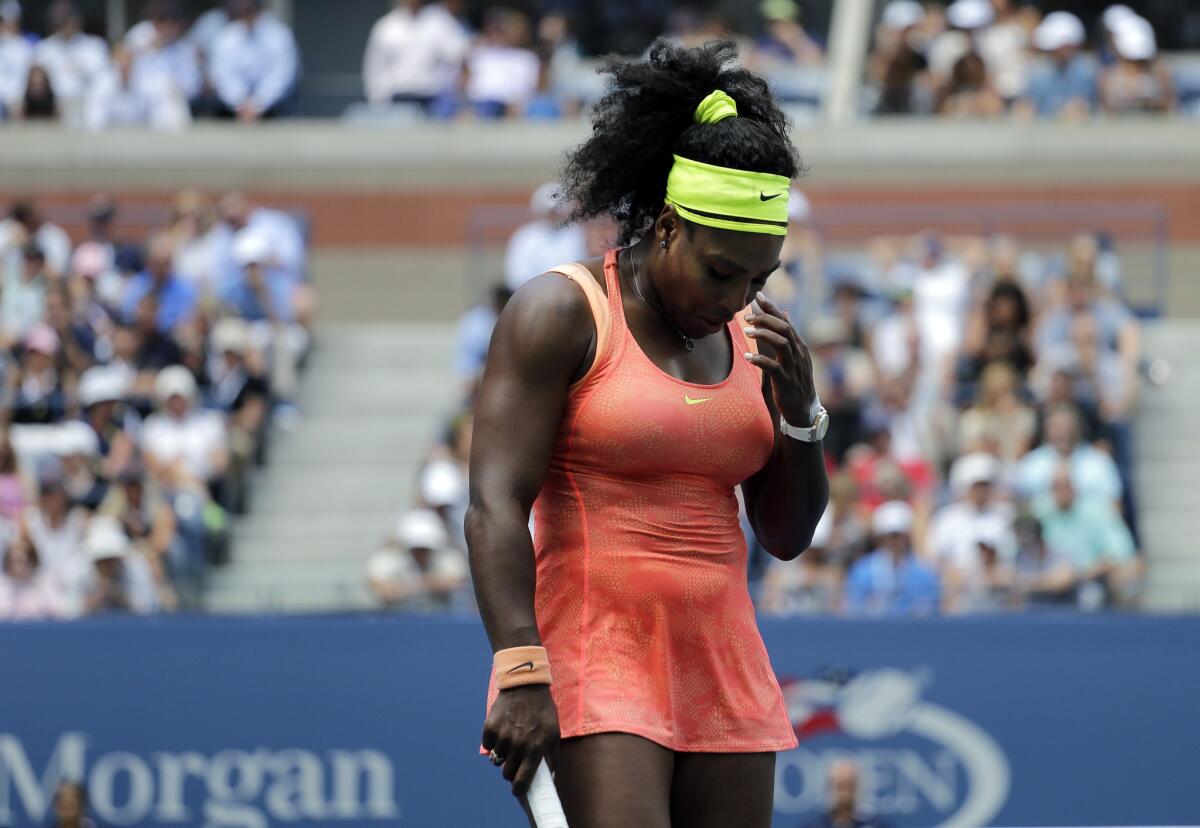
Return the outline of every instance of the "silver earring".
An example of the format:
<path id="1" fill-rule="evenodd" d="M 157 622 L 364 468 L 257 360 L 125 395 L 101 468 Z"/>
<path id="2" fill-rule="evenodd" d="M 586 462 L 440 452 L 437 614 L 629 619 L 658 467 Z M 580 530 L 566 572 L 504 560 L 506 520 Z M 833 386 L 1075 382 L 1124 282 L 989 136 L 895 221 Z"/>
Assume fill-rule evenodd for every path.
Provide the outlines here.
<path id="1" fill-rule="evenodd" d="M 660 248 L 665 249 L 669 248 L 668 247 L 668 242 L 665 240 L 661 240 L 659 244 Z"/>

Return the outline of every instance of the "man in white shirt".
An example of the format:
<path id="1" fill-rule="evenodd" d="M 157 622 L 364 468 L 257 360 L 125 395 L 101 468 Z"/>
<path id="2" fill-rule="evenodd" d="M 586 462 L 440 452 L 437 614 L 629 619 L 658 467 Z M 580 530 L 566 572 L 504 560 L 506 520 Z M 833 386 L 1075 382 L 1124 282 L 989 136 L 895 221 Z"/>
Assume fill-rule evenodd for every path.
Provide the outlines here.
<path id="1" fill-rule="evenodd" d="M 307 274 L 307 253 L 304 238 L 296 221 L 284 211 L 255 205 L 241 192 L 234 191 L 223 196 L 218 203 L 218 214 L 221 220 L 214 243 L 213 258 L 218 290 L 222 289 L 230 282 L 241 278 L 241 266 L 234 260 L 233 251 L 234 238 L 242 231 L 252 229 L 260 236 L 268 240 L 272 258 L 266 265 L 284 269 L 295 279 L 303 281 Z"/>
<path id="2" fill-rule="evenodd" d="M 98 131 L 115 127 L 149 127 L 162 130 L 178 130 L 189 124 L 191 119 L 186 100 L 168 74 L 136 72 L 133 53 L 125 44 L 119 44 L 114 47 L 112 68 L 94 83 L 88 95 L 84 112 L 84 124 L 89 130 Z"/>
<path id="3" fill-rule="evenodd" d="M 565 211 L 557 201 L 559 182 L 548 182 L 537 189 L 530 200 L 530 207 L 534 220 L 519 227 L 510 238 L 505 255 L 505 283 L 510 290 L 515 291 L 526 282 L 553 267 L 585 258 L 587 254 L 587 241 L 583 228 L 576 224 L 565 226 L 561 224 Z"/>
<path id="4" fill-rule="evenodd" d="M 58 0 L 50 6 L 48 14 L 52 31 L 51 35 L 35 46 L 35 63 L 45 69 L 66 121 L 75 124 L 79 123 L 81 106 L 94 81 L 104 73 L 109 63 L 109 46 L 103 39 L 83 32 L 81 15 L 77 6 L 69 0 Z"/>
<path id="5" fill-rule="evenodd" d="M 415 509 L 401 516 L 393 535 L 387 539 L 380 550 L 367 561 L 368 584 L 378 601 L 386 608 L 413 611 L 429 611 L 462 608 L 467 599 L 464 589 L 468 581 L 468 570 L 464 554 L 450 546 L 445 527 L 437 514 L 429 510 Z"/>
<path id="6" fill-rule="evenodd" d="M 61 227 L 43 219 L 41 212 L 34 201 L 20 200 L 13 204 L 9 218 L 0 221 L 0 262 L 15 263 L 19 261 L 20 251 L 29 241 L 34 241 L 43 252 L 48 268 L 55 277 L 66 273 L 72 251 L 72 244 L 69 236 Z"/>
<path id="7" fill-rule="evenodd" d="M 147 466 L 154 478 L 172 492 L 188 489 L 202 494 L 208 484 L 215 482 L 224 474 L 229 462 L 228 439 L 223 419 L 219 413 L 200 410 L 194 407 L 197 394 L 196 380 L 186 368 L 176 365 L 161 369 L 155 383 L 155 392 L 160 408 L 146 420 L 141 434 L 142 446 Z"/>
<path id="8" fill-rule="evenodd" d="M 424 3 L 420 0 L 397 0 L 393 10 L 376 22 L 371 32 L 364 58 L 363 77 L 367 100 L 376 105 L 407 100 L 428 107 L 435 97 L 451 88 L 460 69 L 469 44 L 468 36 L 459 21 L 440 3 Z"/>
<path id="9" fill-rule="evenodd" d="M 25 95 L 28 75 L 33 62 L 34 47 L 20 30 L 21 8 L 18 0 L 4 0 L 0 5 L 0 121 L 8 118 Z"/>
<path id="10" fill-rule="evenodd" d="M 220 103 L 219 116 L 234 117 L 243 122 L 252 122 L 279 114 L 278 108 L 295 85 L 299 66 L 297 47 L 292 31 L 272 14 L 263 10 L 263 0 L 228 0 L 230 22 L 215 36 L 209 57 L 209 77 Z"/>
<path id="11" fill-rule="evenodd" d="M 153 78 L 156 83 L 167 84 L 190 102 L 198 99 L 202 91 L 203 80 L 200 68 L 199 51 L 195 44 L 184 38 L 185 21 L 181 10 L 175 0 L 153 0 L 147 7 L 145 19 L 134 26 L 126 35 L 124 43 L 135 55 L 135 74 L 140 78 Z"/>

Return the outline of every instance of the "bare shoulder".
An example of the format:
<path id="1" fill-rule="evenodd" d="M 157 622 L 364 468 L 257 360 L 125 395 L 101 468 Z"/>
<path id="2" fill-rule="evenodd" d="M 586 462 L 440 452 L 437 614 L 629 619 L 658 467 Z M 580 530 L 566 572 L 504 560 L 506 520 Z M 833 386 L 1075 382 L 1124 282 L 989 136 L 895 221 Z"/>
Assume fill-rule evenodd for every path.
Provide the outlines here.
<path id="1" fill-rule="evenodd" d="M 496 326 L 489 363 L 494 356 L 511 368 L 563 373 L 569 377 L 586 356 L 595 332 L 591 308 L 582 288 L 561 274 L 545 273 L 525 283 L 508 302 Z"/>

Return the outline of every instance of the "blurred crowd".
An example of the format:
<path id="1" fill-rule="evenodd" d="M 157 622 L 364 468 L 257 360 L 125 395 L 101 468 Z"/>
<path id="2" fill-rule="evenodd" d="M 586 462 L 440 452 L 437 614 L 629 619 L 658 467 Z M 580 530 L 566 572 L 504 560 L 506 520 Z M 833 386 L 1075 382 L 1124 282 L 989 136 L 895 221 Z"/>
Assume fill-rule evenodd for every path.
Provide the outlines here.
<path id="1" fill-rule="evenodd" d="M 398 119 L 517 118 L 541 120 L 578 116 L 604 92 L 594 57 L 581 44 L 588 26 L 610 32 L 609 45 L 634 54 L 660 35 L 688 46 L 726 37 L 739 41 L 743 64 L 767 77 L 779 99 L 801 118 L 818 109 L 826 87 L 824 32 L 808 27 L 797 0 L 764 0 L 736 22 L 711 9 L 671 2 L 631 17 L 617 7 L 566 11 L 551 3 L 538 15 L 499 5 L 468 11 L 466 0 L 400 0 L 366 32 L 361 71 L 367 116 Z M 880 4 L 860 102 L 863 112 L 973 118 L 1003 117 L 1081 119 L 1098 115 L 1194 110 L 1200 98 L 1200 79 L 1194 70 L 1180 84 L 1160 56 L 1154 27 L 1126 4 L 1108 6 L 1092 32 L 1070 11 L 1043 11 L 1050 4 L 1020 0 L 891 0 Z M 294 32 L 259 0 L 226 0 L 192 21 L 177 0 L 147 0 L 139 21 L 126 33 L 106 39 L 85 32 L 79 6 L 72 0 L 53 0 L 42 39 L 24 27 L 20 0 L 0 0 L 0 120 L 52 120 L 96 130 L 112 127 L 184 128 L 197 116 L 253 121 L 295 113 L 301 60 Z"/>
<path id="2" fill-rule="evenodd" d="M 1143 569 L 1138 547 L 1131 430 L 1141 377 L 1140 323 L 1126 303 L 1122 265 L 1113 241 L 1103 234 L 1082 231 L 1060 250 L 1025 247 L 1008 236 L 877 236 L 851 249 L 826 249 L 809 200 L 795 192 L 789 206 L 791 225 L 779 269 L 767 284 L 767 293 L 789 312 L 813 352 L 817 387 L 832 422 L 825 443 L 832 498 L 809 549 L 795 561 L 779 562 L 759 548 L 747 524 L 751 590 L 761 610 L 773 614 L 839 613 L 852 615 L 996 612 L 1033 607 L 1097 608 L 1135 605 Z M 504 261 L 504 280 L 460 319 L 456 364 L 464 399 L 421 471 L 415 512 L 404 517 L 371 567 L 370 579 L 385 606 L 470 607 L 462 523 L 466 507 L 472 402 L 497 315 L 520 284 L 557 264 L 601 253 L 611 228 L 565 226 L 548 183 L 531 198 L 531 220 L 512 233 Z"/>
<path id="3" fill-rule="evenodd" d="M 946 7 L 909 0 L 890 0 L 883 10 L 868 63 L 868 80 L 873 99 L 871 109 L 876 115 L 936 115 L 952 118 L 996 118 L 1005 116 L 1081 120 L 1100 114 L 1115 116 L 1142 113 L 1168 113 L 1178 107 L 1174 81 L 1160 57 L 1154 27 L 1125 4 L 1109 5 L 1091 36 L 1078 16 L 1063 10 L 1043 15 L 1035 5 L 1020 5 L 1014 0 L 956 0 Z"/>
<path id="4" fill-rule="evenodd" d="M 300 224 L 287 213 L 255 205 L 235 191 L 215 201 L 196 191 L 180 191 L 165 223 L 146 236 L 125 231 L 119 205 L 109 195 L 96 195 L 87 207 L 87 232 L 74 240 L 29 200 L 13 203 L 0 229 L 0 619 L 61 618 L 108 612 L 146 613 L 196 608 L 208 567 L 224 562 L 229 516 L 246 510 L 250 471 L 265 460 L 270 423 L 286 425 L 298 415 L 293 402 L 297 373 L 308 348 L 314 301 L 307 277 L 307 247 Z"/>

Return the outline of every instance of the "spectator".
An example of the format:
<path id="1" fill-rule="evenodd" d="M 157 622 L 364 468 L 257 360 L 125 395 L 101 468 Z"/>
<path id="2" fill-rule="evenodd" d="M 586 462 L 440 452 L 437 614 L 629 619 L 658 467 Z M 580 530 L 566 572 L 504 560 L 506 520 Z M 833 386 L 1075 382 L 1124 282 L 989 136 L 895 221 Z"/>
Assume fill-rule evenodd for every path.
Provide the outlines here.
<path id="1" fill-rule="evenodd" d="M 958 421 L 957 446 L 958 452 L 986 451 L 997 455 L 1007 468 L 1011 468 L 1032 446 L 1037 433 L 1037 415 L 1032 407 L 1023 402 L 1019 394 L 1019 380 L 1016 370 L 1008 363 L 997 361 L 989 364 L 982 375 L 975 405 L 962 414 Z"/>
<path id="2" fill-rule="evenodd" d="M 820 66 L 824 61 L 824 51 L 805 30 L 800 21 L 800 9 L 795 0 L 763 0 L 758 7 L 763 18 L 764 30 L 755 45 L 755 54 L 758 58 L 802 66 Z"/>
<path id="3" fill-rule="evenodd" d="M 107 329 L 108 323 L 115 314 L 114 309 L 119 308 L 125 285 L 124 279 L 112 264 L 112 256 L 101 243 L 88 241 L 79 245 L 72 256 L 68 286 L 72 304 L 75 309 L 98 336 Z"/>
<path id="4" fill-rule="evenodd" d="M 63 780 L 54 792 L 53 806 L 54 820 L 50 828 L 100 828 L 94 820 L 87 816 L 88 803 L 86 787 L 79 781 Z"/>
<path id="5" fill-rule="evenodd" d="M 1086 37 L 1083 25 L 1076 15 L 1063 11 L 1049 13 L 1033 34 L 1033 45 L 1045 55 L 1045 59 L 1032 71 L 1027 91 L 1016 109 L 1018 114 L 1048 118 L 1060 118 L 1068 120 L 1081 120 L 1095 110 L 1098 102 L 1097 76 L 1095 67 L 1091 60 L 1080 53 Z"/>
<path id="6" fill-rule="evenodd" d="M 935 111 L 944 116 L 959 118 L 993 118 L 1001 116 L 1005 112 L 1004 102 L 993 87 L 983 58 L 973 50 L 966 53 L 955 62 L 949 79 L 939 91 Z"/>
<path id="7" fill-rule="evenodd" d="M 78 390 L 78 399 L 82 412 L 82 420 L 94 433 L 98 453 L 101 458 L 100 475 L 106 479 L 114 479 L 133 461 L 140 422 L 136 415 L 124 402 L 130 388 L 131 375 L 116 365 L 104 365 L 91 368 L 81 375 Z"/>
<path id="8" fill-rule="evenodd" d="M 204 304 L 218 295 L 222 276 L 218 255 L 223 236 L 229 229 L 218 225 L 215 209 L 210 200 L 197 190 L 185 189 L 176 196 L 170 226 L 167 231 L 175 251 L 173 268 L 183 280 L 191 285 Z"/>
<path id="9" fill-rule="evenodd" d="M 144 18 L 127 33 L 124 43 L 136 56 L 135 70 L 139 78 L 173 98 L 180 98 L 185 102 L 197 103 L 204 87 L 197 46 L 183 37 L 186 26 L 183 13 L 176 0 L 149 0 L 144 7 Z"/>
<path id="10" fill-rule="evenodd" d="M 929 534 L 928 557 L 938 568 L 945 591 L 945 607 L 950 610 L 980 609 L 988 589 L 997 586 L 995 579 L 1001 566 L 1007 571 L 1015 557 L 1016 545 L 1012 531 L 1013 511 L 1011 505 L 1000 501 L 996 492 L 1001 470 L 1000 462 L 992 455 L 980 452 L 965 455 L 957 459 L 951 468 L 950 483 L 956 500 L 935 512 Z"/>
<path id="11" fill-rule="evenodd" d="M 85 423 L 78 421 L 68 421 L 59 425 L 55 449 L 61 465 L 65 490 L 72 504 L 86 509 L 89 513 L 95 510 L 108 490 L 108 481 L 97 476 L 99 449 L 98 440 L 93 430 Z"/>
<path id="12" fill-rule="evenodd" d="M 974 50 L 976 34 L 994 21 L 994 10 L 989 0 L 956 0 L 945 10 L 945 18 L 950 28 L 933 38 L 927 54 L 929 68 L 935 82 L 941 85 L 947 82 L 960 59 Z"/>
<path id="13" fill-rule="evenodd" d="M 69 290 L 66 284 L 59 282 L 51 287 L 45 296 L 45 323 L 56 333 L 61 347 L 57 363 L 60 370 L 67 371 L 76 377 L 96 362 L 95 346 L 96 342 L 95 333 L 85 318 L 76 316 L 72 310 Z"/>
<path id="14" fill-rule="evenodd" d="M 7 548 L 0 548 L 0 556 L 4 564 L 0 568 L 0 620 L 27 620 L 68 617 L 70 613 L 69 596 L 65 585 L 59 577 L 41 566 L 37 549 L 22 526 L 18 528 L 13 537 L 7 539 Z"/>
<path id="15" fill-rule="evenodd" d="M 840 462 L 851 446 L 859 442 L 863 401 L 874 384 L 874 372 L 869 358 L 863 350 L 849 342 L 848 330 L 843 321 L 837 317 L 821 316 L 811 321 L 806 336 L 812 353 L 816 386 L 821 389 L 822 401 L 829 415 L 830 425 L 824 442 L 826 452 Z"/>
<path id="16" fill-rule="evenodd" d="M 1032 320 L 1032 314 L 1027 296 L 1018 283 L 1006 277 L 995 281 L 982 305 L 970 314 L 956 371 L 958 386 L 955 396 L 960 405 L 969 404 L 977 395 L 977 382 L 988 365 L 996 361 L 1005 361 L 1015 370 L 1019 378 L 1023 378 L 1034 364 Z"/>
<path id="17" fill-rule="evenodd" d="M 83 587 L 83 613 L 89 615 L 127 612 L 142 615 L 160 611 L 163 607 L 150 567 L 144 557 L 133 549 L 119 522 L 106 516 L 97 516 L 90 522 L 84 543 L 84 549 L 92 568 Z"/>
<path id="18" fill-rule="evenodd" d="M 1046 443 L 1030 452 L 1018 463 L 1017 474 L 1018 490 L 1023 497 L 1036 502 L 1051 494 L 1054 477 L 1060 466 L 1065 463 L 1069 469 L 1074 489 L 1085 500 L 1100 500 L 1116 506 L 1121 495 L 1122 485 L 1116 465 L 1108 454 L 1081 442 L 1080 421 L 1075 407 L 1063 405 L 1050 410 L 1046 420 Z"/>
<path id="19" fill-rule="evenodd" d="M 271 258 L 265 265 L 282 268 L 298 281 L 306 279 L 307 257 L 304 239 L 295 220 L 285 212 L 255 205 L 240 192 L 229 192 L 221 198 L 217 208 L 221 223 L 218 230 L 219 238 L 214 242 L 216 263 L 219 273 L 218 289 L 225 287 L 228 281 L 235 281 L 241 278 L 241 266 L 234 260 L 233 247 L 236 236 L 244 231 L 253 230 L 255 235 L 266 239 Z"/>
<path id="20" fill-rule="evenodd" d="M 152 298 L 156 307 L 155 326 L 160 333 L 168 334 L 193 321 L 197 310 L 198 297 L 193 287 L 173 271 L 174 250 L 170 238 L 165 235 L 158 235 L 151 239 L 147 246 L 146 269 L 131 279 L 127 285 L 122 303 L 122 315 L 127 322 L 137 319 L 139 304 L 148 296 Z"/>
<path id="21" fill-rule="evenodd" d="M 995 14 L 994 22 L 979 33 L 977 40 L 977 49 L 985 64 L 994 89 L 1007 108 L 1026 88 L 1028 67 L 1028 45 L 1029 33 L 1022 16 L 1022 12 L 1017 9 L 1013 0 L 991 0 Z"/>
<path id="22" fill-rule="evenodd" d="M 909 285 L 893 286 L 890 296 L 890 310 L 875 324 L 871 339 L 871 356 L 877 372 L 882 378 L 907 384 L 914 379 L 920 366 L 920 354 L 921 332 L 916 316 L 913 291 Z"/>
<path id="23" fill-rule="evenodd" d="M 484 118 L 502 118 L 519 116 L 538 90 L 541 67 L 537 55 L 528 48 L 530 39 L 530 26 L 528 18 L 522 13 L 513 9 L 493 7 L 485 12 L 482 37 L 469 49 L 466 61 L 465 95 L 476 116 Z"/>
<path id="24" fill-rule="evenodd" d="M 512 294 L 512 290 L 507 285 L 499 284 L 492 287 L 488 302 L 479 304 L 468 310 L 459 320 L 458 327 L 455 367 L 457 376 L 465 388 L 471 386 L 481 375 L 487 355 L 492 333 L 499 316 Z"/>
<path id="25" fill-rule="evenodd" d="M 940 603 L 941 591 L 936 572 L 914 556 L 912 545 L 913 509 L 902 501 L 891 501 L 879 506 L 872 519 L 872 529 L 878 545 L 875 550 L 854 564 L 847 577 L 845 595 L 845 610 L 851 614 L 860 615 L 902 614 L 925 615 L 936 614 Z"/>
<path id="26" fill-rule="evenodd" d="M 398 102 L 418 104 L 426 113 L 438 97 L 450 91 L 456 81 L 469 46 L 469 39 L 461 24 L 442 3 L 423 0 L 396 0 L 391 11 L 376 22 L 372 29 L 364 58 L 363 77 L 367 100 L 374 104 Z"/>
<path id="27" fill-rule="evenodd" d="M 63 110 L 64 116 L 70 124 L 79 124 L 80 108 L 96 80 L 105 74 L 109 65 L 109 51 L 107 43 L 101 38 L 83 32 L 81 11 L 73 0 L 54 0 L 47 13 L 52 35 L 39 42 L 35 48 L 35 62 L 46 70 L 54 96 Z"/>
<path id="28" fill-rule="evenodd" d="M 862 810 L 858 803 L 858 768 L 851 759 L 837 759 L 829 764 L 826 773 L 828 789 L 828 800 L 827 811 L 819 817 L 806 824 L 805 828 L 889 828 L 889 824 Z"/>
<path id="29" fill-rule="evenodd" d="M 249 325 L 243 320 L 227 316 L 217 321 L 210 334 L 210 354 L 205 368 L 209 384 L 207 401 L 209 406 L 226 414 L 230 444 L 232 480 L 241 481 L 252 462 L 259 458 L 270 406 L 270 389 L 265 377 L 266 372 L 263 355 L 251 347 Z M 229 493 L 229 501 L 239 513 L 245 510 L 245 491 L 239 487 L 237 491 Z"/>
<path id="30" fill-rule="evenodd" d="M 1076 581 L 1082 584 L 1098 583 L 1103 587 L 1105 600 L 1124 604 L 1141 568 L 1135 558 L 1135 544 L 1132 536 L 1109 499 L 1080 497 L 1074 484 L 1075 472 L 1068 464 L 1062 463 L 1054 470 L 1050 492 L 1040 496 L 1034 501 L 1033 510 L 1040 524 L 1047 549 L 1071 561 Z M 1085 591 L 1080 594 L 1080 600 L 1085 604 L 1096 599 Z"/>
<path id="31" fill-rule="evenodd" d="M 20 266 L 15 268 L 10 261 L 0 296 L 0 344 L 8 349 L 41 322 L 45 315 L 47 290 L 51 281 L 44 252 L 37 242 L 31 241 L 26 243 L 21 251 Z"/>
<path id="32" fill-rule="evenodd" d="M 146 420 L 141 437 L 146 464 L 153 478 L 172 492 L 187 491 L 206 499 L 218 488 L 229 463 L 228 440 L 223 419 L 219 413 L 196 409 L 197 384 L 191 373 L 183 366 L 170 366 L 159 372 L 155 385 L 155 392 L 160 408 Z"/>
<path id="33" fill-rule="evenodd" d="M 0 4 L 0 121 L 13 117 L 22 110 L 22 103 L 26 93 L 29 73 L 33 63 L 34 47 L 21 32 L 21 7 L 18 0 L 3 0 Z"/>
<path id="34" fill-rule="evenodd" d="M 427 611 L 461 607 L 468 575 L 467 563 L 461 551 L 450 546 L 445 529 L 438 515 L 431 511 L 417 509 L 404 514 L 397 525 L 394 536 L 385 541 L 384 547 L 367 562 L 368 585 L 384 608 L 412 611 Z"/>
<path id="35" fill-rule="evenodd" d="M 806 615 L 836 612 L 840 607 L 843 577 L 843 570 L 835 561 L 830 547 L 833 539 L 833 514 L 828 508 L 816 527 L 809 548 L 800 556 L 790 561 L 771 558 L 764 577 L 758 604 L 763 612 L 778 615 Z"/>
<path id="36" fill-rule="evenodd" d="M 72 246 L 70 238 L 62 228 L 45 219 L 35 202 L 21 199 L 13 204 L 9 218 L 0 222 L 0 252 L 9 257 L 8 265 L 19 261 L 20 252 L 29 242 L 35 242 L 42 252 L 51 276 L 58 277 L 65 273 L 70 261 Z"/>
<path id="37" fill-rule="evenodd" d="M 465 464 L 459 458 L 469 453 L 471 420 L 469 415 L 465 415 L 456 422 L 451 445 L 453 452 L 450 459 L 434 459 L 423 468 L 419 476 L 418 486 L 421 505 L 425 508 L 434 511 L 442 520 L 447 531 L 450 543 L 461 551 L 466 549 L 465 530 L 464 524 L 468 498 Z"/>
<path id="38" fill-rule="evenodd" d="M 1167 113 L 1174 109 L 1175 97 L 1172 79 L 1168 70 L 1157 59 L 1157 48 L 1154 30 L 1148 22 L 1140 17 L 1132 16 L 1119 18 L 1112 32 L 1113 43 L 1118 60 L 1115 65 L 1104 70 L 1100 78 L 1100 95 L 1102 108 L 1107 114 Z"/>
<path id="39" fill-rule="evenodd" d="M 53 424 L 61 420 L 66 409 L 66 400 L 61 383 L 61 378 L 55 366 L 55 361 L 59 348 L 58 336 L 49 326 L 39 324 L 30 328 L 24 339 L 18 372 L 12 378 L 11 418 L 13 423 L 30 424 Z"/>
<path id="40" fill-rule="evenodd" d="M 959 257 L 947 255 L 940 237 L 932 232 L 918 236 L 912 269 L 915 318 L 920 335 L 920 392 L 923 397 L 940 393 L 942 379 L 949 374 L 953 359 L 961 344 L 969 302 L 970 273 Z"/>
<path id="41" fill-rule="evenodd" d="M 130 540 L 134 551 L 145 560 L 165 608 L 175 608 L 181 602 L 187 608 L 198 608 L 203 578 L 204 561 L 191 558 L 189 546 L 177 533 L 177 522 L 171 506 L 163 495 L 155 490 L 147 491 L 145 484 L 145 469 L 135 460 L 117 475 L 97 511 L 98 515 L 115 520 Z"/>
<path id="42" fill-rule="evenodd" d="M 26 505 L 26 494 L 24 481 L 19 472 L 16 455 L 10 438 L 8 426 L 0 426 L 0 543 L 3 543 L 3 527 L 6 523 L 14 523 L 19 521 Z"/>
<path id="43" fill-rule="evenodd" d="M 57 121 L 63 114 L 46 70 L 36 64 L 28 72 L 23 96 L 13 112 L 16 118 L 22 120 L 38 120 Z"/>
<path id="44" fill-rule="evenodd" d="M 577 224 L 563 226 L 568 209 L 559 199 L 559 182 L 547 182 L 535 190 L 530 201 L 530 210 L 533 215 L 533 220 L 519 227 L 509 240 L 505 256 L 505 284 L 514 293 L 524 283 L 558 265 L 582 259 L 586 256 L 586 238 L 583 229 Z"/>
<path id="45" fill-rule="evenodd" d="M 263 10 L 264 0 L 228 0 L 227 6 L 230 19 L 213 40 L 208 65 L 209 77 L 218 99 L 217 117 L 235 118 L 243 122 L 252 122 L 280 115 L 295 85 L 299 69 L 297 47 L 291 30 L 271 13 Z"/>
<path id="46" fill-rule="evenodd" d="M 1071 560 L 1059 552 L 1049 549 L 1044 542 L 1040 523 L 1030 515 L 1024 515 L 1015 522 L 1014 530 L 1018 546 L 1015 564 L 1016 576 L 1015 586 L 1020 600 L 1026 605 L 1036 606 L 1049 605 L 1060 605 L 1074 601 L 1076 581 Z"/>
<path id="47" fill-rule="evenodd" d="M 24 526 L 32 545 L 36 548 L 41 566 L 61 580 L 73 601 L 77 597 L 90 565 L 84 554 L 83 541 L 87 518 L 86 510 L 71 505 L 66 489 L 61 465 L 55 458 L 46 458 L 38 466 L 38 499 L 27 508 L 23 518 Z"/>
<path id="48" fill-rule="evenodd" d="M 928 75 L 928 62 L 922 50 L 917 47 L 916 31 L 925 18 L 925 9 L 915 0 L 891 0 L 884 9 L 874 51 L 869 59 L 870 72 L 879 89 L 879 97 L 874 108 L 874 115 L 903 115 L 925 113 L 933 110 Z"/>
<path id="49" fill-rule="evenodd" d="M 186 99 L 176 87 L 170 77 L 153 73 L 135 72 L 134 56 L 128 46 L 119 43 L 113 50 L 111 65 L 107 72 L 93 83 L 87 95 L 84 111 L 84 124 L 89 130 L 98 131 L 110 128 L 147 127 L 163 130 L 179 130 L 191 122 Z"/>

